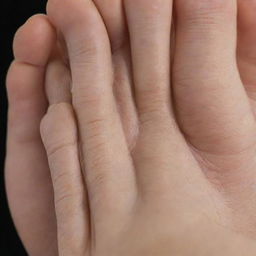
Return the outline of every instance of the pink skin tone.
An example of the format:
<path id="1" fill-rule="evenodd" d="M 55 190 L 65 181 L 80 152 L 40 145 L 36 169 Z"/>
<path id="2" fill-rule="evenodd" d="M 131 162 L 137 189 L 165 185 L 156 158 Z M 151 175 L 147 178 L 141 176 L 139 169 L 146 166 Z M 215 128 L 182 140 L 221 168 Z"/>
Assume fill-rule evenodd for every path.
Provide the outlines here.
<path id="1" fill-rule="evenodd" d="M 176 42 L 173 54 L 173 68 L 170 57 L 172 2 L 165 0 L 153 1 L 149 0 L 123 1 L 124 10 L 120 0 L 111 1 L 111 5 L 105 1 L 84 1 L 50 0 L 48 4 L 48 16 L 40 15 L 34 16 L 17 32 L 14 42 L 15 59 L 9 70 L 7 86 L 10 105 L 6 167 L 6 180 L 9 202 L 17 229 L 26 248 L 30 255 L 101 255 L 113 255 L 256 255 L 253 240 L 256 236 L 254 199 L 255 189 L 255 90 L 256 23 L 254 17 L 255 1 L 238 1 L 238 40 L 236 36 L 236 1 L 174 1 Z M 187 244 L 187 249 L 180 245 L 180 240 Z M 69 55 L 69 66 L 63 56 Z M 137 235 L 142 243 L 135 243 Z M 68 48 L 61 47 L 64 40 Z M 149 228 L 155 229 L 152 236 Z"/>

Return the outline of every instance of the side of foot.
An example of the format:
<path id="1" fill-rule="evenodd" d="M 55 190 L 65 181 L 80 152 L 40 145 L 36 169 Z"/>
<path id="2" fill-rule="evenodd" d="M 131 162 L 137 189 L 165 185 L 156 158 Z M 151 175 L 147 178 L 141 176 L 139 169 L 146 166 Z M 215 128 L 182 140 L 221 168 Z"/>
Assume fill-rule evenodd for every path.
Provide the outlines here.
<path id="1" fill-rule="evenodd" d="M 45 93 L 45 77 L 46 67 L 53 47 L 56 42 L 56 33 L 48 19 L 45 15 L 35 15 L 26 22 L 17 32 L 14 41 L 14 52 L 15 58 L 9 70 L 7 78 L 7 87 L 9 103 L 8 124 L 7 152 L 5 168 L 6 186 L 9 204 L 13 218 L 19 234 L 24 244 L 27 251 L 30 255 L 46 255 L 52 256 L 57 255 L 57 247 L 56 224 L 53 200 L 53 191 L 47 157 L 41 140 L 40 131 L 40 123 L 42 118 L 47 110 L 48 104 Z"/>

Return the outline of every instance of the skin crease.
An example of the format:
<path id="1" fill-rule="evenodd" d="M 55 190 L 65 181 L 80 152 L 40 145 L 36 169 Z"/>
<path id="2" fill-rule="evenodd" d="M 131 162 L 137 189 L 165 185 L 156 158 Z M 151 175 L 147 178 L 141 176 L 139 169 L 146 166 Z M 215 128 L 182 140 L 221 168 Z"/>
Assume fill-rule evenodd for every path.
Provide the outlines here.
<path id="1" fill-rule="evenodd" d="M 7 189 L 13 216 L 21 236 L 30 255 L 57 255 L 56 226 L 49 169 L 39 134 L 39 124 L 48 106 L 41 88 L 45 85 L 48 98 L 51 106 L 42 123 L 42 132 L 53 179 L 57 220 L 59 255 L 103 255 L 107 251 L 111 255 L 217 255 L 255 255 L 255 249 L 251 238 L 255 239 L 254 192 L 254 119 L 253 77 L 255 62 L 250 58 L 255 49 L 247 46 L 254 43 L 253 24 L 250 14 L 254 1 L 239 1 L 238 65 L 243 84 L 239 78 L 235 62 L 235 9 L 234 0 L 222 5 L 218 0 L 199 5 L 191 1 L 187 6 L 181 0 L 175 2 L 177 17 L 176 27 L 177 35 L 172 76 L 173 80 L 172 87 L 174 108 L 170 111 L 169 82 L 168 35 L 171 11 L 169 1 L 155 1 L 153 8 L 145 1 L 124 1 L 130 36 L 129 42 L 120 2 L 113 2 L 113 8 L 108 8 L 109 4 L 99 1 L 94 1 L 106 25 L 108 34 L 94 6 L 89 2 L 79 0 L 76 4 L 67 1 L 51 0 L 49 4 L 48 12 L 51 22 L 62 32 L 67 43 L 70 58 L 73 90 L 73 107 L 70 100 L 69 87 L 70 82 L 69 71 L 59 54 L 52 56 L 46 72 L 46 65 L 56 39 L 55 31 L 46 16 L 36 16 L 25 25 L 16 36 L 14 47 L 16 60 L 10 70 L 7 82 L 10 103 L 9 120 L 8 151 L 6 165 Z M 82 182 L 80 165 L 78 160 L 77 127 L 74 110 L 78 120 L 79 135 L 83 142 L 83 169 L 86 179 Z M 18 160 L 27 172 L 19 174 L 13 164 Z M 16 176 L 22 177 L 28 183 L 12 184 Z M 30 40 L 34 32 L 42 36 L 42 40 Z M 24 85 L 17 79 L 19 71 L 25 79 Z M 114 64 L 114 80 L 111 73 L 110 55 Z M 31 43 L 32 55 L 27 52 L 27 42 Z M 99 158 L 95 159 L 92 152 L 97 149 Z M 29 215 L 30 209 L 36 210 L 37 214 Z M 38 56 L 38 48 L 43 49 L 42 56 Z M 110 89 L 114 86 L 115 101 Z M 91 89 L 90 84 L 95 84 L 96 91 Z M 116 164 L 107 159 L 118 159 Z M 186 134 L 184 138 L 177 126 Z M 96 47 L 83 49 L 84 45 Z M 197 40 L 203 34 L 205 40 Z M 96 77 L 89 74 L 103 74 Z M 197 230 L 197 235 L 189 231 Z M 187 244 L 186 249 L 180 242 Z M 178 123 L 174 123 L 173 114 Z M 32 228 L 27 233 L 27 226 Z M 110 170 L 107 174 L 102 170 Z M 88 190 L 89 202 L 86 195 Z M 99 132 L 106 136 L 99 136 Z"/>

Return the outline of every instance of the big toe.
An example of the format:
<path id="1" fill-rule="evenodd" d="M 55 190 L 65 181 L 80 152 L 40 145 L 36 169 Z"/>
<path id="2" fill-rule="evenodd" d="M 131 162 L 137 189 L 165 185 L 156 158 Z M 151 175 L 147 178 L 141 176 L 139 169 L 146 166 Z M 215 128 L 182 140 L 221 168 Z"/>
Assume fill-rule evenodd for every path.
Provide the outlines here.
<path id="1" fill-rule="evenodd" d="M 238 36 L 238 53 L 237 51 L 238 59 L 238 63 L 240 74 L 246 89 L 249 96 L 253 101 L 255 106 L 256 92 L 256 80 L 255 76 L 256 64 L 256 22 L 255 15 L 256 5 L 256 1 L 250 0 L 245 1 L 243 0 L 239 0 L 238 3 Z"/>

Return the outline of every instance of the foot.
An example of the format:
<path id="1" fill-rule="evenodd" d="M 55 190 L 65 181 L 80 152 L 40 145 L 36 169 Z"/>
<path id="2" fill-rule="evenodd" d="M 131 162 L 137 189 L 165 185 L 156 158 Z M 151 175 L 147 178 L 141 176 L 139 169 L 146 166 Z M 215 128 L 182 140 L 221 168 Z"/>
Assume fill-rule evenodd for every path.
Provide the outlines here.
<path id="1" fill-rule="evenodd" d="M 236 61 L 236 32 L 237 6 L 236 1 L 221 2 L 217 1 L 175 1 L 175 8 L 177 13 L 175 50 L 173 68 L 170 59 L 170 36 L 172 13 L 172 1 L 124 1 L 129 33 L 129 49 L 132 62 L 132 74 L 130 88 L 134 88 L 134 108 L 139 121 L 139 128 L 132 147 L 127 141 L 114 92 L 113 47 L 103 20 L 96 7 L 91 1 L 49 0 L 48 14 L 52 22 L 62 33 L 68 47 L 72 80 L 72 104 L 66 103 L 52 104 L 43 120 L 41 130 L 48 157 L 53 180 L 58 230 L 59 254 L 64 255 L 103 255 L 106 251 L 113 255 L 149 255 L 177 253 L 187 256 L 190 252 L 219 255 L 218 248 L 223 248 L 226 235 L 239 242 L 237 247 L 228 247 L 222 255 L 239 255 L 252 245 L 250 238 L 256 238 L 254 201 L 255 191 L 255 118 L 250 101 L 240 77 Z M 178 243 L 187 237 L 193 248 L 185 248 Z M 204 246 L 205 236 L 213 241 L 214 248 Z M 185 236 L 195 229 L 199 230 L 197 237 Z M 146 248 L 134 242 L 142 240 Z"/>
<path id="2" fill-rule="evenodd" d="M 14 218 L 22 238 L 29 252 L 37 252 L 36 255 L 40 255 L 39 252 L 45 252 L 49 246 L 47 240 L 45 244 L 33 241 L 42 241 L 41 237 L 33 234 L 41 233 L 41 229 L 47 227 L 41 217 L 42 209 L 49 209 L 44 205 L 52 205 L 51 188 L 47 198 L 45 187 L 49 187 L 49 178 L 42 178 L 42 174 L 48 173 L 39 171 L 34 172 L 33 158 L 31 158 L 31 150 L 23 150 L 30 148 L 24 144 L 18 148 L 19 142 L 14 146 L 9 142 L 6 168 L 7 174 L 7 186 L 10 204 L 14 214 Z M 127 36 L 126 25 L 123 16 L 121 2 L 117 1 L 111 4 L 113 8 L 109 8 L 105 2 L 94 0 L 105 22 L 111 43 L 112 53 L 112 57 L 114 61 L 116 81 L 113 86 L 119 110 L 122 114 L 121 117 L 129 147 L 132 148 L 137 134 L 137 118 L 132 96 L 132 90 L 129 81 L 131 77 L 131 72 L 129 48 L 129 44 L 125 43 Z M 242 50 L 246 48 L 250 52 L 254 52 L 254 43 L 255 39 L 249 31 L 253 30 L 253 17 L 249 14 L 252 9 L 253 1 L 249 2 L 241 1 L 239 12 L 239 41 L 238 56 L 240 72 L 244 82 L 245 88 L 248 88 L 247 84 L 254 84 L 246 82 L 246 77 L 252 77 L 246 73 L 252 74 L 251 69 L 254 73 L 254 62 L 249 65 L 243 65 L 244 54 Z M 61 79 L 55 79 L 60 76 L 57 74 L 63 74 L 63 65 L 58 59 L 54 59 L 49 66 L 47 78 L 50 98 L 51 103 L 64 102 L 68 102 L 69 97 L 66 93 L 66 90 L 62 93 L 59 88 L 63 89 Z M 19 112 L 17 112 L 22 122 L 19 122 L 15 117 L 13 126 L 19 128 L 19 123 L 24 123 L 27 125 L 22 129 L 29 134 L 38 134 L 39 126 L 39 122 L 33 122 L 34 126 L 28 120 L 33 120 L 29 117 L 32 110 L 38 108 L 31 107 L 27 112 L 26 117 Z M 12 167 L 12 163 L 17 163 L 16 152 L 19 152 L 19 158 L 22 162 L 21 166 L 25 166 L 29 165 L 28 172 L 29 180 L 23 175 L 19 175 L 19 185 L 15 182 L 17 174 L 17 168 Z M 35 42 L 34 38 L 38 38 L 38 34 L 34 37 L 23 32 L 24 38 L 16 45 L 30 43 L 33 49 L 44 49 L 44 41 L 47 36 L 41 41 L 43 48 Z M 48 170 L 48 166 L 45 160 L 45 153 L 42 149 L 41 141 L 34 144 L 36 145 L 32 155 L 36 152 L 42 152 L 43 157 L 37 157 L 35 160 L 42 159 L 43 165 L 36 163 L 36 168 L 38 171 L 38 166 L 47 166 L 41 169 Z M 23 87 L 19 80 L 14 83 L 8 82 L 8 87 L 12 87 L 16 90 Z M 16 69 L 11 69 L 9 75 L 11 81 L 13 77 L 17 77 Z M 47 214 L 44 214 L 46 221 L 53 218 L 51 216 L 52 211 L 47 210 Z M 27 226 L 33 227 L 37 230 L 32 231 L 33 237 L 29 237 Z M 33 224 L 38 222 L 33 220 L 34 215 L 41 219 L 42 226 Z M 40 108 L 45 110 L 47 104 L 43 103 L 41 104 L 39 100 L 35 100 L 36 104 L 41 106 Z M 38 210 L 38 215 L 34 212 L 32 217 L 30 213 L 33 204 Z M 16 101 L 10 102 L 10 106 L 14 105 L 19 111 L 20 107 Z M 30 93 L 32 86 L 26 94 L 26 99 L 31 101 Z M 42 117 L 42 112 L 35 113 L 37 121 Z M 28 56 L 30 55 L 26 53 L 23 61 L 27 63 Z M 44 194 L 38 191 L 38 187 L 44 188 Z M 14 94 L 9 89 L 9 99 Z M 36 133 L 32 132 L 31 127 L 36 127 Z M 42 80 L 37 79 L 37 88 Z M 53 86 L 51 81 L 60 81 Z M 34 63 L 41 63 L 41 57 Z M 28 193 L 31 197 L 20 196 Z M 19 168 L 20 172 L 24 173 L 24 168 Z M 56 244 L 51 246 L 55 252 Z M 20 68 L 18 72 L 23 72 L 24 68 Z M 9 130 L 9 139 L 13 137 Z M 36 202 L 31 205 L 25 202 Z M 23 212 L 28 217 L 24 219 Z M 42 20 L 33 22 L 34 25 Z M 38 203 L 46 202 L 40 206 Z M 31 186 L 31 184 L 41 184 L 37 185 Z M 30 79 L 34 84 L 35 80 Z M 21 159 L 20 152 L 23 152 Z M 30 32 L 30 27 L 26 29 Z M 34 40 L 29 40 L 31 36 Z M 47 63 L 44 61 L 43 67 Z M 44 232 L 49 234 L 48 230 Z M 251 90 L 246 89 L 249 93 Z M 40 99 L 45 97 L 39 96 Z M 20 205 L 17 201 L 22 202 Z M 35 33 L 38 29 L 34 29 Z M 12 110 L 10 107 L 10 115 Z M 22 147 L 22 151 L 18 149 Z M 33 55 L 38 57 L 38 54 Z M 21 93 L 25 92 L 22 89 Z M 28 103 L 34 106 L 33 103 Z M 52 241 L 55 239 L 48 239 Z"/>
<path id="3" fill-rule="evenodd" d="M 36 15 L 20 28 L 15 38 L 14 43 L 15 60 L 10 68 L 7 80 L 7 86 L 10 106 L 9 113 L 8 152 L 6 162 L 6 184 L 9 203 L 17 229 L 27 250 L 30 255 L 56 255 L 57 248 L 56 237 L 57 237 L 55 216 L 53 214 L 53 194 L 48 163 L 39 132 L 39 124 L 49 105 L 64 102 L 70 102 L 70 73 L 66 66 L 66 62 L 59 52 L 56 53 L 56 44 L 65 46 L 60 38 L 56 41 L 56 33 L 47 17 L 42 15 Z M 137 119 L 133 102 L 132 91 L 128 80 L 131 72 L 130 58 L 127 54 L 127 47 L 123 44 L 128 35 L 123 18 L 121 1 L 116 1 L 115 8 L 106 8 L 105 4 L 99 0 L 98 4 L 111 35 L 115 67 L 116 81 L 114 90 L 126 135 L 127 140 L 131 148 L 137 132 Z M 26 102 L 28 106 L 25 111 L 21 107 L 21 100 Z M 25 81 L 16 78 L 27 73 Z M 15 134 L 22 129 L 17 136 L 12 135 L 15 128 Z M 21 167 L 17 170 L 17 158 Z M 15 178 L 19 176 L 19 184 Z M 16 96 L 18 91 L 21 95 Z M 55 52 L 52 56 L 53 48 Z M 46 242 L 41 242 L 43 238 Z"/>

